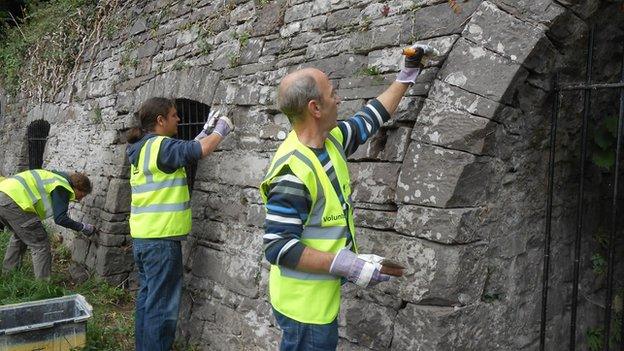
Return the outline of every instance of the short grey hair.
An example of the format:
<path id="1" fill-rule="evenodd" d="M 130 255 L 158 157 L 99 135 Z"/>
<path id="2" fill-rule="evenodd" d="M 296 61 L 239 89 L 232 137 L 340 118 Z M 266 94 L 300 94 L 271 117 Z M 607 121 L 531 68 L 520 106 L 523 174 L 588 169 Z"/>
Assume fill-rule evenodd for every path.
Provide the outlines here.
<path id="1" fill-rule="evenodd" d="M 302 119 L 305 110 L 309 101 L 314 100 L 321 100 L 321 94 L 317 85 L 317 82 L 311 74 L 305 74 L 292 82 L 287 86 L 280 90 L 277 101 L 278 103 L 278 109 L 282 111 L 288 118 L 292 126 L 298 121 Z"/>

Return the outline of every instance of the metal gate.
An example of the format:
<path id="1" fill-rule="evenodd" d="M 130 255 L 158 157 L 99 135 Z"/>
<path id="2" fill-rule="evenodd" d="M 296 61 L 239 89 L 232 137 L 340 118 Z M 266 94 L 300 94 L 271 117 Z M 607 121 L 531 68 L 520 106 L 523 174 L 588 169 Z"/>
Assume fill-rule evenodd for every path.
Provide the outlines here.
<path id="1" fill-rule="evenodd" d="M 605 307 L 603 325 L 603 350 L 609 350 L 611 337 L 614 327 L 612 323 L 612 305 L 614 290 L 614 251 L 616 235 L 618 210 L 617 206 L 618 186 L 618 180 L 623 129 L 624 109 L 624 52 L 622 56 L 622 64 L 620 72 L 620 81 L 616 83 L 596 83 L 592 81 L 593 58 L 595 27 L 592 27 L 588 42 L 585 82 L 574 84 L 560 85 L 558 74 L 554 79 L 553 89 L 555 94 L 551 118 L 549 165 L 546 216 L 546 225 L 544 239 L 542 297 L 540 332 L 540 350 L 545 350 L 547 310 L 551 252 L 551 233 L 555 161 L 555 148 L 560 99 L 563 93 L 571 91 L 583 91 L 583 113 L 581 139 L 580 181 L 578 186 L 576 212 L 576 229 L 574 239 L 574 258 L 572 262 L 573 278 L 570 327 L 569 350 L 576 350 L 578 293 L 579 287 L 581 244 L 581 237 L 583 230 L 583 224 L 585 173 L 585 162 L 587 155 L 588 126 L 589 122 L 592 92 L 608 89 L 619 89 L 619 114 L 617 124 L 617 137 L 615 147 L 614 173 L 610 219 L 611 228 L 609 234 L 608 261 L 607 265 Z M 620 340 L 619 350 L 624 350 L 624 334 Z M 624 333 L 624 317 L 619 329 Z"/>
<path id="2" fill-rule="evenodd" d="M 197 134 L 199 134 L 203 128 L 210 110 L 210 106 L 199 102 L 187 99 L 176 99 L 175 102 L 180 122 L 178 126 L 177 138 L 184 140 L 193 140 Z M 185 167 L 187 175 L 187 182 L 190 190 L 192 190 L 197 169 L 197 164 L 193 163 Z"/>
<path id="3" fill-rule="evenodd" d="M 28 147 L 29 165 L 29 169 L 37 169 L 42 168 L 43 162 L 43 157 L 46 143 L 50 128 L 50 124 L 44 120 L 35 120 L 27 128 Z"/>

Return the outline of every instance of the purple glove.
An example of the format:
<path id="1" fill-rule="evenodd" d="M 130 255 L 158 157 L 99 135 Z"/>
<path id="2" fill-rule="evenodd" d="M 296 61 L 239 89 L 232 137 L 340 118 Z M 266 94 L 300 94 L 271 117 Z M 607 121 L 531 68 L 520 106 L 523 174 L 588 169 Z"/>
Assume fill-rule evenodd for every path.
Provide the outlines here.
<path id="1" fill-rule="evenodd" d="M 83 224 L 83 228 L 79 231 L 81 232 L 88 237 L 94 234 L 96 230 L 94 226 L 90 224 L 86 223 L 81 223 Z"/>
<path id="2" fill-rule="evenodd" d="M 234 126 L 228 117 L 220 117 L 216 122 L 213 132 L 214 133 L 221 135 L 222 137 L 226 137 L 233 129 L 234 131 Z"/>
<path id="3" fill-rule="evenodd" d="M 404 66 L 401 70 L 397 76 L 396 81 L 404 83 L 408 83 L 413 84 L 416 80 L 420 73 L 423 67 L 422 61 L 424 57 L 434 57 L 439 55 L 439 52 L 434 48 L 428 45 L 416 44 L 411 46 L 412 49 L 415 49 L 415 54 L 411 56 L 405 56 Z"/>
<path id="4" fill-rule="evenodd" d="M 335 257 L 330 268 L 330 273 L 336 275 L 343 277 L 357 285 L 364 287 L 373 286 L 381 282 L 390 280 L 390 276 L 380 272 L 381 264 L 368 261 L 363 259 L 348 249 L 342 249 Z"/>

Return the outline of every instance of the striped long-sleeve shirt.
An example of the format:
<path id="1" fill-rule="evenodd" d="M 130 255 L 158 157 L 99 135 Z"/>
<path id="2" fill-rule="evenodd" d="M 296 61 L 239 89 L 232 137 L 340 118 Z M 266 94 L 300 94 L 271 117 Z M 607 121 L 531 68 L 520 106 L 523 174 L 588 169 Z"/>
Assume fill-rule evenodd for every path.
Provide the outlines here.
<path id="1" fill-rule="evenodd" d="M 265 221 L 265 233 L 263 238 L 265 257 L 270 263 L 284 266 L 290 268 L 296 268 L 305 247 L 300 241 L 301 234 L 311 208 L 312 199 L 309 192 L 301 180 L 296 177 L 288 167 L 284 167 L 274 179 L 270 185 L 266 205 L 267 213 Z M 338 125 L 345 139 L 344 144 L 344 149 L 347 156 L 352 154 L 374 134 L 378 131 L 382 124 L 389 120 L 390 116 L 379 100 L 374 99 L 349 119 L 339 121 Z M 321 164 L 324 168 L 344 208 L 346 207 L 335 171 L 328 154 L 324 148 L 320 149 L 310 148 L 317 156 Z M 351 242 L 352 238 L 348 238 L 347 245 Z"/>

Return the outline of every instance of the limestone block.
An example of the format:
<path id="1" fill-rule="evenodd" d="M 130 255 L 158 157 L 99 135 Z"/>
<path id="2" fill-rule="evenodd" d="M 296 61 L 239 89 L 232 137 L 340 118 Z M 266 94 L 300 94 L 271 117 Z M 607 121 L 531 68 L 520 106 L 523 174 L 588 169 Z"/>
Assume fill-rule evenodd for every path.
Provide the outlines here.
<path id="1" fill-rule="evenodd" d="M 207 157 L 204 161 L 199 163 L 197 172 L 196 179 L 204 181 L 217 181 L 223 184 L 257 187 L 262 181 L 270 161 L 268 157 L 266 156 L 238 151 L 233 152 L 222 152 L 214 153 Z"/>
<path id="2" fill-rule="evenodd" d="M 458 3 L 462 11 L 458 14 L 454 13 L 453 9 L 445 2 L 440 4 L 425 7 L 415 11 L 411 17 L 411 21 L 405 21 L 405 28 L 401 31 L 402 37 L 401 43 L 410 41 L 410 37 L 415 37 L 420 40 L 460 33 L 466 21 L 472 14 L 481 2 L 481 0 L 469 0 L 469 1 Z"/>
<path id="3" fill-rule="evenodd" d="M 381 72 L 396 71 L 400 69 L 403 65 L 404 57 L 401 48 L 393 47 L 369 52 L 369 67 L 377 67 Z M 419 41 L 410 42 L 409 45 L 416 44 L 424 44 L 434 46 L 440 53 L 440 57 L 434 60 L 424 60 L 424 67 L 427 68 L 433 66 L 437 66 L 441 64 L 444 58 L 450 51 L 456 41 L 459 37 L 459 35 L 451 35 Z"/>
<path id="4" fill-rule="evenodd" d="M 376 27 L 366 31 L 357 31 L 350 37 L 352 50 L 357 53 L 365 53 L 375 49 L 391 46 L 395 46 L 399 44 L 399 40 L 402 28 L 401 29 L 400 21 L 395 22 L 397 23 L 380 27 Z"/>
<path id="5" fill-rule="evenodd" d="M 379 157 L 385 161 L 402 161 L 407 151 L 408 146 L 410 142 L 410 136 L 412 129 L 407 127 L 401 127 L 396 128 L 392 129 L 387 129 L 386 132 L 387 138 L 383 149 Z"/>
<path id="6" fill-rule="evenodd" d="M 117 213 L 130 212 L 131 192 L 129 181 L 125 179 L 112 179 L 106 192 L 106 200 L 104 208 L 107 212 L 112 213 Z"/>
<path id="7" fill-rule="evenodd" d="M 146 58 L 150 58 L 160 51 L 160 43 L 157 41 L 153 40 L 149 40 L 139 47 L 138 50 L 137 54 L 137 58 L 141 59 Z"/>
<path id="8" fill-rule="evenodd" d="M 454 47 L 439 75 L 440 79 L 447 83 L 495 101 L 507 102 L 511 97 L 505 93 L 514 91 L 514 84 L 523 81 L 528 74 L 518 63 L 473 44 L 464 39 L 460 39 Z"/>
<path id="9" fill-rule="evenodd" d="M 411 143 L 406 156 L 398 179 L 397 190 L 397 202 L 442 207 L 449 206 L 453 197 L 461 177 L 465 176 L 464 171 L 467 166 L 475 162 L 475 157 L 470 154 L 458 151 L 452 151 L 424 144 Z M 474 200 L 466 204 L 463 206 L 472 206 Z"/>
<path id="10" fill-rule="evenodd" d="M 319 15 L 321 16 L 317 16 L 303 20 L 302 23 L 302 30 L 305 31 L 321 31 L 325 29 L 325 27 L 327 20 L 327 16 L 325 15 Z"/>
<path id="11" fill-rule="evenodd" d="M 284 23 L 292 23 L 290 22 L 306 19 L 312 17 L 312 10 L 314 4 L 311 2 L 295 5 L 289 8 L 285 11 L 284 18 Z"/>
<path id="12" fill-rule="evenodd" d="M 419 115 L 410 137 L 416 141 L 477 154 L 482 154 L 484 151 L 484 145 L 486 137 L 493 133 L 496 127 L 495 123 L 486 118 L 474 116 L 464 112 L 450 108 L 446 105 L 427 99 Z"/>
<path id="13" fill-rule="evenodd" d="M 399 206 L 394 227 L 395 230 L 401 233 L 445 244 L 467 243 L 482 239 L 482 235 L 480 229 L 479 210 L 474 208 L 448 209 L 439 209 L 428 207 L 406 205 L 404 206 Z"/>
<path id="14" fill-rule="evenodd" d="M 405 97 L 401 99 L 393 117 L 387 124 L 392 124 L 396 121 L 416 121 L 418 115 L 423 105 L 425 99 L 421 97 Z"/>
<path id="15" fill-rule="evenodd" d="M 395 194 L 396 182 L 399 172 L 400 164 L 360 162 L 362 163 L 351 163 L 349 167 L 350 168 L 353 192 L 352 195 L 353 200 L 359 202 L 384 203 L 393 202 Z"/>
<path id="16" fill-rule="evenodd" d="M 380 231 L 359 227 L 357 237 L 359 251 L 365 253 L 374 253 L 384 257 L 388 257 L 402 263 L 406 266 L 404 276 L 395 280 L 391 283 L 380 284 L 375 288 L 385 293 L 394 295 L 406 301 L 425 304 L 455 305 L 456 306 L 470 304 L 480 299 L 487 273 L 484 254 L 486 249 L 485 245 L 479 244 L 454 246 L 437 244 L 416 238 L 412 238 L 385 231 Z"/>
<path id="17" fill-rule="evenodd" d="M 283 20 L 283 15 L 280 9 L 281 3 L 277 2 L 269 2 L 260 7 L 256 7 L 256 14 L 251 33 L 253 37 L 260 36 L 265 36 L 277 32 Z"/>
<path id="18" fill-rule="evenodd" d="M 258 288 L 256 282 L 256 278 L 259 273 L 259 266 L 250 264 L 251 257 L 240 253 L 234 255 L 212 249 L 202 245 L 198 245 L 193 253 L 192 268 L 193 275 L 219 283 L 236 293 L 244 296 L 255 297 L 258 293 Z"/>
<path id="19" fill-rule="evenodd" d="M 244 46 L 241 50 L 240 64 L 248 64 L 257 62 L 261 54 L 263 49 L 264 41 L 260 39 L 249 39 L 249 40 L 245 47 Z"/>
<path id="20" fill-rule="evenodd" d="M 496 2 L 499 7 L 505 11 L 517 16 L 529 19 L 543 24 L 549 28 L 566 10 L 566 8 L 550 0 L 497 0 Z"/>
<path id="21" fill-rule="evenodd" d="M 345 327 L 341 329 L 341 335 L 353 343 L 373 349 L 388 349 L 392 341 L 394 322 L 397 312 L 390 308 L 381 306 L 364 300 L 363 299 L 343 299 L 341 306 L 339 318 L 339 325 L 344 325 Z"/>
<path id="22" fill-rule="evenodd" d="M 483 350 L 492 348 L 468 347 L 477 341 L 467 337 L 461 338 L 465 334 L 469 334 L 468 329 L 476 327 L 466 323 L 467 316 L 476 308 L 472 306 L 461 308 L 430 306 L 421 306 L 410 304 L 399 312 L 397 318 L 392 346 L 392 350 L 412 350 L 416 351 L 435 350 L 452 350 L 456 349 L 473 350 Z"/>
<path id="23" fill-rule="evenodd" d="M 98 275 L 103 276 L 113 275 L 121 273 L 126 273 L 132 271 L 134 267 L 134 261 L 131 247 L 110 247 L 102 245 L 99 245 L 97 249 L 97 258 L 95 264 L 95 269 Z"/>
<path id="24" fill-rule="evenodd" d="M 354 210 L 354 219 L 356 227 L 365 227 L 379 229 L 393 229 L 397 215 L 397 212 L 380 211 L 365 209 L 356 207 Z"/>
<path id="25" fill-rule="evenodd" d="M 119 235 L 123 236 L 125 234 L 129 234 L 129 226 L 128 222 L 109 222 L 105 221 L 100 225 L 98 227 L 99 230 L 104 233 L 111 234 L 119 236 Z M 110 246 L 116 246 L 114 245 L 107 245 Z"/>
<path id="26" fill-rule="evenodd" d="M 462 33 L 463 37 L 479 45 L 496 52 L 518 63 L 522 64 L 538 42 L 545 34 L 542 28 L 520 20 L 509 14 L 499 9 L 489 1 L 484 1 L 475 12 Z"/>
<path id="27" fill-rule="evenodd" d="M 367 60 L 365 56 L 357 55 L 343 55 L 345 54 L 336 56 L 315 61 L 307 62 L 299 68 L 308 67 L 315 67 L 321 70 L 328 75 L 330 79 L 335 79 L 352 76 L 357 72 L 362 70 L 365 66 Z"/>
<path id="28" fill-rule="evenodd" d="M 333 13 L 328 14 L 327 21 L 327 29 L 332 30 L 355 25 L 362 20 L 359 19 L 360 12 L 357 8 L 349 8 L 331 12 Z"/>
<path id="29" fill-rule="evenodd" d="M 487 118 L 494 119 L 499 110 L 505 106 L 497 102 L 470 92 L 464 90 L 455 86 L 436 79 L 434 82 L 428 97 L 430 99 L 438 102 L 448 107 L 466 111 L 471 114 Z"/>
<path id="30" fill-rule="evenodd" d="M 314 44 L 308 46 L 306 52 L 306 57 L 313 59 L 319 59 L 336 55 L 349 50 L 350 46 L 350 43 L 348 39 L 340 39 L 336 40 Z"/>
<path id="31" fill-rule="evenodd" d="M 108 234 L 104 232 L 100 232 L 97 236 L 98 243 L 104 246 L 114 247 L 115 246 L 121 246 L 132 241 L 130 235 Z M 127 228 L 127 223 L 126 226 Z"/>
<path id="32" fill-rule="evenodd" d="M 348 161 L 361 160 L 365 160 L 376 159 L 379 155 L 383 148 L 385 140 L 386 140 L 385 131 L 382 129 L 368 139 L 368 141 L 358 147 L 355 152 L 348 157 Z"/>

